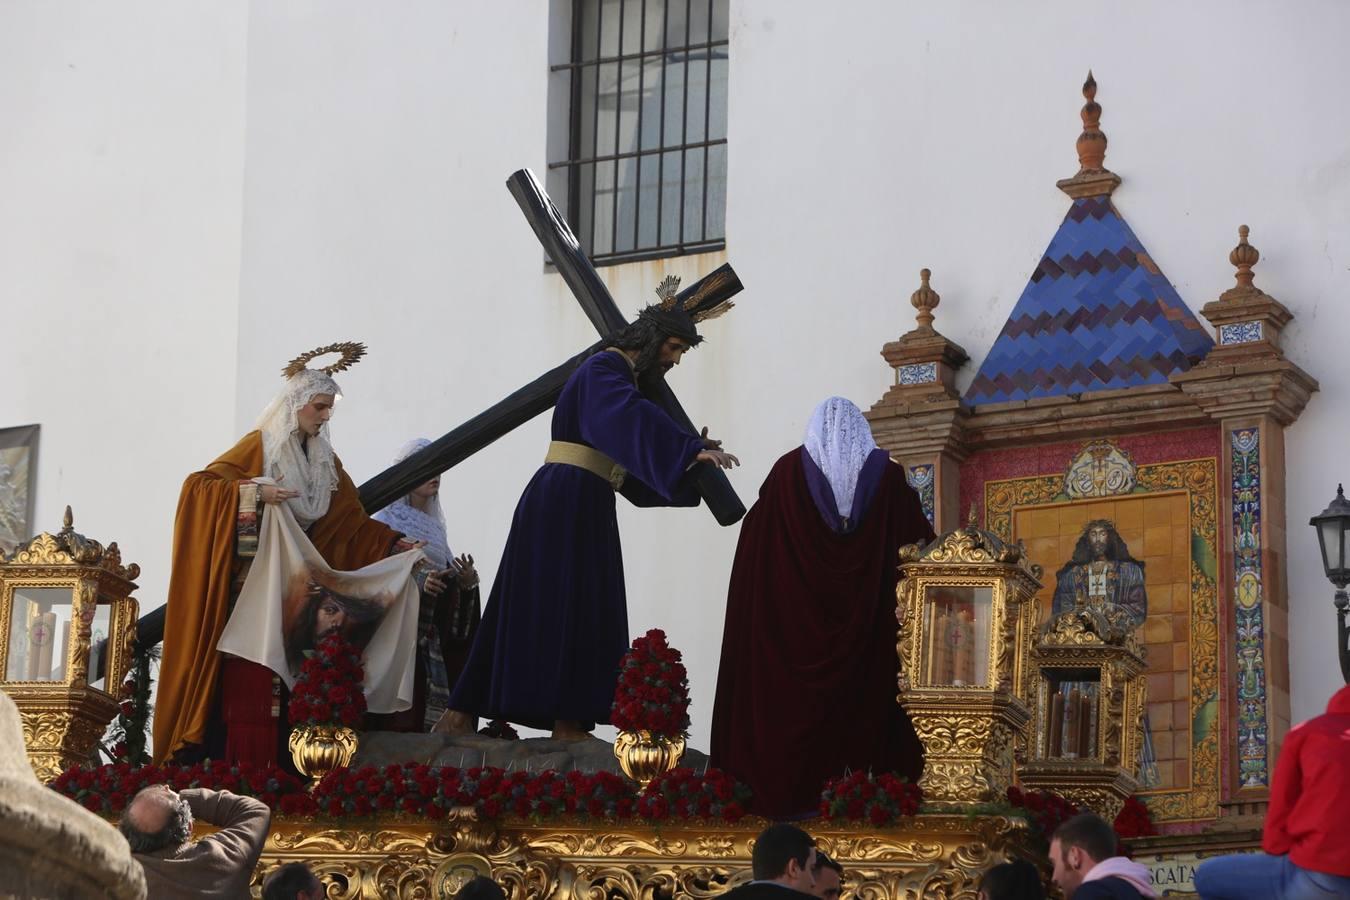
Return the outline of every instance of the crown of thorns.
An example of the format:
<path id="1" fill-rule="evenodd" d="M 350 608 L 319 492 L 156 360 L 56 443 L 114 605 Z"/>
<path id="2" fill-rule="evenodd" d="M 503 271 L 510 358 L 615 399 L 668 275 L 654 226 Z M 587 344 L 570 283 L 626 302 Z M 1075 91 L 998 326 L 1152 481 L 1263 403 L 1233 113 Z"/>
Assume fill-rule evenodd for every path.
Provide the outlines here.
<path id="1" fill-rule="evenodd" d="M 288 379 L 305 370 L 308 362 L 318 357 L 333 353 L 340 353 L 340 359 L 317 370 L 329 375 L 346 370 L 359 361 L 367 352 L 366 346 L 359 342 L 339 342 L 320 347 L 302 354 L 290 361 L 282 371 L 283 377 Z"/>

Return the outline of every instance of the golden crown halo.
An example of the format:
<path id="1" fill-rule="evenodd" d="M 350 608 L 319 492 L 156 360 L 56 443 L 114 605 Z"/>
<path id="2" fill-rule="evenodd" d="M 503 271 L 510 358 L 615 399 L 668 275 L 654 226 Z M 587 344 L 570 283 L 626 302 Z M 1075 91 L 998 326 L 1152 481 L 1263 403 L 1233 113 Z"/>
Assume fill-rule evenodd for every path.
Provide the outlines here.
<path id="1" fill-rule="evenodd" d="M 678 291 L 681 280 L 679 276 L 667 275 L 656 288 L 655 292 L 659 299 L 658 308 L 668 312 L 678 305 L 687 312 L 694 324 L 720 317 L 736 305 L 732 301 L 727 300 L 706 309 L 699 308 L 703 299 L 698 291 L 682 303 L 678 303 Z"/>
<path id="2" fill-rule="evenodd" d="M 335 363 L 317 369 L 329 375 L 346 370 L 359 361 L 367 352 L 366 346 L 359 342 L 338 342 L 314 349 L 298 356 L 289 362 L 283 370 L 283 377 L 288 379 L 298 374 L 305 369 L 308 362 L 318 357 L 332 353 L 337 353 L 341 356 Z"/>
<path id="3" fill-rule="evenodd" d="M 676 299 L 681 278 L 674 275 L 667 275 L 657 287 L 655 291 L 660 301 L 658 306 L 663 310 L 668 311 L 676 305 Z"/>

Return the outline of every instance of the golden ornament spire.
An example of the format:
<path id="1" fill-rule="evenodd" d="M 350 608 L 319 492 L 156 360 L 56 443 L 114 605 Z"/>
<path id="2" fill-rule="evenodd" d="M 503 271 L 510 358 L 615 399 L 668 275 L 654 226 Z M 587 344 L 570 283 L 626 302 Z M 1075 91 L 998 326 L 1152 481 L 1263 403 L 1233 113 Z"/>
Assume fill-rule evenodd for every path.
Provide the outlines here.
<path id="1" fill-rule="evenodd" d="M 1095 100 L 1097 85 L 1090 69 L 1081 91 L 1086 101 L 1080 112 L 1083 125 L 1083 131 L 1075 142 L 1080 163 L 1080 173 L 1104 171 L 1104 161 L 1108 140 L 1100 126 L 1102 107 Z"/>
<path id="2" fill-rule="evenodd" d="M 1072 198 L 1109 195 L 1120 182 L 1120 178 L 1105 168 L 1104 163 L 1108 140 L 1100 125 L 1102 106 L 1096 102 L 1097 84 L 1090 69 L 1081 89 L 1085 102 L 1080 111 L 1082 130 L 1076 141 L 1076 146 L 1080 168 L 1074 177 L 1057 182 L 1058 187 Z"/>
<path id="3" fill-rule="evenodd" d="M 1244 224 L 1239 226 L 1239 244 L 1229 253 L 1229 260 L 1237 269 L 1235 277 L 1239 288 L 1247 289 L 1253 287 L 1254 274 L 1251 269 L 1258 261 L 1260 256 L 1258 249 L 1248 243 L 1249 227 Z"/>
<path id="4" fill-rule="evenodd" d="M 934 333 L 933 325 L 934 319 L 933 310 L 940 304 L 940 295 L 930 287 L 931 271 L 924 267 L 920 272 L 921 285 L 911 296 L 910 301 L 917 311 L 916 318 L 919 332 L 926 334 Z"/>

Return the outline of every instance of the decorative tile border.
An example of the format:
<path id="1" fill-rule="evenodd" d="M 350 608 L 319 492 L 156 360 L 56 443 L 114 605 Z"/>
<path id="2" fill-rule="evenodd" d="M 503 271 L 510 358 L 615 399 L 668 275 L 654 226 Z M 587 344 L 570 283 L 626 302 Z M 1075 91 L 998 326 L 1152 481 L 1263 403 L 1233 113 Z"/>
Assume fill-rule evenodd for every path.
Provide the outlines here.
<path id="1" fill-rule="evenodd" d="M 1264 336 L 1262 321 L 1249 321 L 1223 325 L 1219 330 L 1219 345 L 1228 345 L 1258 341 L 1262 340 Z"/>
<path id="2" fill-rule="evenodd" d="M 932 526 L 936 527 L 934 505 L 934 467 L 931 463 L 906 467 L 906 476 L 910 485 L 919 495 L 924 513 Z"/>
<path id="3" fill-rule="evenodd" d="M 898 368 L 898 383 L 905 386 L 932 383 L 938 381 L 937 362 L 922 363 L 905 365 Z"/>
<path id="4" fill-rule="evenodd" d="M 1269 786 L 1264 646 L 1261 541 L 1261 478 L 1259 454 L 1259 430 L 1255 428 L 1233 430 L 1229 435 L 1231 446 L 1235 611 L 1238 768 L 1239 787 L 1256 788 Z"/>

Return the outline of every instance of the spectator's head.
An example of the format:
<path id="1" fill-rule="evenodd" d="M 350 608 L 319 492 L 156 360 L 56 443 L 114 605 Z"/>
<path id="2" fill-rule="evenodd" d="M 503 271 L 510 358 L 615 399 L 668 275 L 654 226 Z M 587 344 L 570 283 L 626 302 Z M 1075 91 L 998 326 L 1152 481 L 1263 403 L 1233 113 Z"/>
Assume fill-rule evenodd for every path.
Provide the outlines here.
<path id="1" fill-rule="evenodd" d="M 814 841 L 807 833 L 794 826 L 786 824 L 777 824 L 766 829 L 757 837 L 752 853 L 752 871 L 755 880 L 774 881 L 806 893 L 813 893 L 815 879 L 813 870 L 816 856 Z"/>
<path id="2" fill-rule="evenodd" d="M 466 882 L 455 895 L 455 900 L 505 900 L 506 896 L 505 891 L 493 879 L 480 875 Z"/>
<path id="3" fill-rule="evenodd" d="M 324 887 L 318 878 L 304 863 L 292 862 L 281 866 L 268 875 L 262 885 L 262 900 L 321 900 L 324 896 Z"/>
<path id="4" fill-rule="evenodd" d="M 160 784 L 142 789 L 131 799 L 118 826 L 134 853 L 149 853 L 168 847 L 177 847 L 189 841 L 193 826 L 193 816 L 187 801 L 167 786 Z"/>
<path id="5" fill-rule="evenodd" d="M 821 900 L 839 900 L 842 888 L 843 867 L 823 852 L 817 850 L 813 870 L 815 885 L 811 892 Z"/>
<path id="6" fill-rule="evenodd" d="M 998 864 L 986 872 L 980 883 L 979 900 L 1044 900 L 1045 895 L 1039 872 L 1034 865 L 1024 860 L 1019 859 L 1011 862 Z"/>
<path id="7" fill-rule="evenodd" d="M 1053 834 L 1050 847 L 1050 855 L 1053 866 L 1053 879 L 1060 887 L 1066 898 L 1071 898 L 1086 876 L 1096 864 L 1117 855 L 1117 839 L 1112 826 L 1100 817 L 1092 813 L 1081 813 L 1060 824 Z"/>

